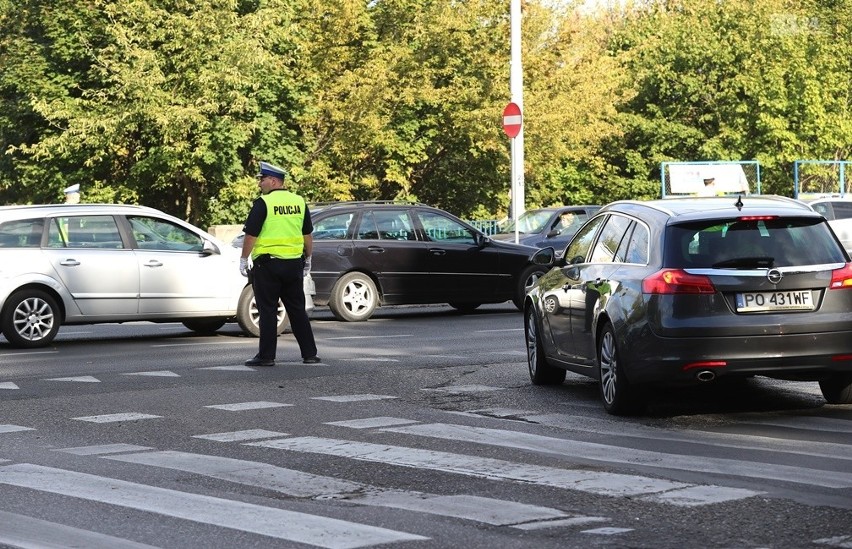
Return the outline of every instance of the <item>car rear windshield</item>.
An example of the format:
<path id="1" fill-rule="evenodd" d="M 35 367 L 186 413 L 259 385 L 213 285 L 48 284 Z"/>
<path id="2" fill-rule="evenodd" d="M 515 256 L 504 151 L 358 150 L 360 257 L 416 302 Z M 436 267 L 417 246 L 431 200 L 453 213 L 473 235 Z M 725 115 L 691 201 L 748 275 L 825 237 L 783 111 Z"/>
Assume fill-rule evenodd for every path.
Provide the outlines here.
<path id="1" fill-rule="evenodd" d="M 763 216 L 720 220 L 712 220 L 671 225 L 667 229 L 664 262 L 667 267 L 684 268 L 748 269 L 841 263 L 846 261 L 844 252 L 822 219 Z"/>

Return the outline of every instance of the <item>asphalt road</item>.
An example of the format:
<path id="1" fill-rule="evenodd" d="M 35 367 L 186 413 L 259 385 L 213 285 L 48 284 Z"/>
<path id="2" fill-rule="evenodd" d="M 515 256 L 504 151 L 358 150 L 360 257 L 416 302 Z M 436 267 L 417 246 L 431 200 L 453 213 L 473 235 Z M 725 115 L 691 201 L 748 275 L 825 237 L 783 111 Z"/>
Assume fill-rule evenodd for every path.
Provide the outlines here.
<path id="1" fill-rule="evenodd" d="M 525 548 L 529 547 L 752 548 L 852 547 L 852 406 L 826 406 L 815 384 L 756 379 L 747 383 L 658 392 L 646 416 L 616 419 L 602 411 L 595 382 L 571 374 L 561 387 L 532 387 L 526 369 L 521 314 L 507 304 L 483 307 L 477 314 L 461 315 L 446 307 L 390 308 L 364 323 L 336 323 L 325 309 L 315 312 L 313 324 L 323 365 L 302 365 L 292 335 L 281 336 L 276 367 L 247 369 L 242 362 L 256 353 L 256 343 L 230 324 L 214 336 L 199 336 L 174 323 L 64 327 L 52 348 L 30 351 L 13 350 L 0 338 L 0 547 L 172 548 L 293 547 L 406 547 Z"/>

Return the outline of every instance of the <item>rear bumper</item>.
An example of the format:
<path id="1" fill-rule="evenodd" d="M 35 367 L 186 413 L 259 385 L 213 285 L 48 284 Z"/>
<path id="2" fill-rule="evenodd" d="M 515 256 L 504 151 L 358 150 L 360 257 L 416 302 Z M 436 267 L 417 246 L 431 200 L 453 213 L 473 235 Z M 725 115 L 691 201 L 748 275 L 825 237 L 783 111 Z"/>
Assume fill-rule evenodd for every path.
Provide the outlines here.
<path id="1" fill-rule="evenodd" d="M 664 338 L 649 334 L 622 350 L 620 358 L 630 382 L 637 384 L 696 383 L 699 372 L 711 370 L 716 377 L 757 375 L 804 380 L 817 380 L 833 373 L 852 373 L 852 331 L 840 332 L 739 337 L 697 338 Z"/>

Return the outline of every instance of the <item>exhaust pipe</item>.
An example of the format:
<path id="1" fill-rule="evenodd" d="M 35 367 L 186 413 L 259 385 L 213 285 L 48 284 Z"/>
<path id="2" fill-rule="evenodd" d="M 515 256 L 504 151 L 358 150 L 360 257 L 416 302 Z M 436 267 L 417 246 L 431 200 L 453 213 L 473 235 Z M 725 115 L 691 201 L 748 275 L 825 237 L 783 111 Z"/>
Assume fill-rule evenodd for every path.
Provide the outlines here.
<path id="1" fill-rule="evenodd" d="M 696 376 L 699 381 L 704 382 L 708 382 L 713 381 L 716 377 L 716 373 L 711 370 L 703 370 L 698 372 Z"/>

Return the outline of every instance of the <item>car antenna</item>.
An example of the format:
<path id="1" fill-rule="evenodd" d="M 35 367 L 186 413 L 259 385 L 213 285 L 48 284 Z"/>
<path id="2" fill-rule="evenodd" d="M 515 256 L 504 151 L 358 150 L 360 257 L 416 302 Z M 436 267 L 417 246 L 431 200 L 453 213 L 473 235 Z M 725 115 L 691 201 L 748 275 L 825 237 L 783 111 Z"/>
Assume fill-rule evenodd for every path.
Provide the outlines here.
<path id="1" fill-rule="evenodd" d="M 733 205 L 740 211 L 741 211 L 744 205 L 742 201 L 742 194 L 740 194 L 739 193 L 737 202 Z"/>

